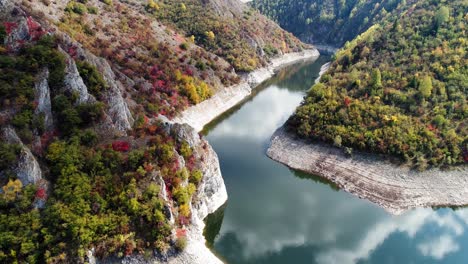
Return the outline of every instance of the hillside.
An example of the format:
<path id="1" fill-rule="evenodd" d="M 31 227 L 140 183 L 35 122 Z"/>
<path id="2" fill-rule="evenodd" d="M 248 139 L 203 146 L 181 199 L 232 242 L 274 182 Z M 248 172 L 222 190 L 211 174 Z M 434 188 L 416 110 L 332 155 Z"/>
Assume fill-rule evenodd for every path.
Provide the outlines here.
<path id="1" fill-rule="evenodd" d="M 188 107 L 199 103 L 241 81 L 242 74 L 269 64 L 273 57 L 308 47 L 263 16 L 235 0 L 213 1 L 129 1 L 106 0 L 56 1 L 42 0 L 22 1 L 0 0 L 0 186 L 0 263 L 84 263 L 96 258 L 102 259 L 134 256 L 165 259 L 181 255 L 195 231 L 201 236 L 200 224 L 205 216 L 223 203 L 227 197 L 216 154 L 204 139 L 188 125 L 172 124 L 168 121 Z"/>
<path id="2" fill-rule="evenodd" d="M 302 40 L 309 43 L 330 45 L 340 47 L 347 41 L 349 41 L 375 24 L 386 20 L 393 14 L 399 15 L 400 11 L 404 9 L 407 4 L 415 2 L 414 0 L 404 1 L 390 0 L 372 0 L 368 1 L 356 0 L 326 0 L 322 1 L 314 0 L 254 0 L 251 5 L 256 8 L 261 12 L 277 22 L 283 28 L 297 36 Z"/>
<path id="3" fill-rule="evenodd" d="M 395 156 L 424 170 L 429 166 L 443 167 L 464 164 L 468 161 L 467 146 L 468 142 L 467 123 L 468 106 L 466 99 L 468 84 L 468 62 L 465 24 L 467 20 L 468 5 L 464 0 L 449 1 L 419 1 L 407 8 L 400 19 L 372 27 L 339 51 L 327 74 L 322 77 L 319 83 L 311 88 L 306 98 L 288 122 L 288 128 L 303 138 L 328 142 L 343 148 L 349 154 L 355 149 Z"/>

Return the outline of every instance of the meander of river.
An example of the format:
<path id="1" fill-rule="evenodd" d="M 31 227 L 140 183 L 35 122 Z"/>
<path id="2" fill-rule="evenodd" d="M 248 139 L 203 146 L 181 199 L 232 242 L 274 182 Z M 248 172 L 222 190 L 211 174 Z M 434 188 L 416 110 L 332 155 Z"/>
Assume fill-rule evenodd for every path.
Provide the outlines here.
<path id="1" fill-rule="evenodd" d="M 207 126 L 204 132 L 219 157 L 222 172 L 229 196 L 228 203 L 206 219 L 205 237 L 214 253 L 227 263 L 233 264 L 252 263 L 317 264 L 379 263 L 468 263 L 468 209 L 453 210 L 449 208 L 438 209 L 418 208 L 399 216 L 392 216 L 376 205 L 340 190 L 317 177 L 294 171 L 268 158 L 265 154 L 271 136 L 276 129 L 282 125 L 300 103 L 305 93 L 312 85 L 319 74 L 320 68 L 330 58 L 321 56 L 314 62 L 297 64 L 286 68 L 256 89 L 248 99 Z"/>

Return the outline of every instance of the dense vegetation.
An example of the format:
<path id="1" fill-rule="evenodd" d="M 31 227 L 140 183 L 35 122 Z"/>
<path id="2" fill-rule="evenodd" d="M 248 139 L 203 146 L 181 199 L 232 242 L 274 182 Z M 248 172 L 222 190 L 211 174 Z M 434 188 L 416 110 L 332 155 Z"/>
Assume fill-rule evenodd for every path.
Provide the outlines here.
<path id="1" fill-rule="evenodd" d="M 468 144 L 467 125 L 468 106 L 466 99 L 468 84 L 468 46 L 465 26 L 468 10 L 468 2 L 461 0 L 448 2 L 439 0 L 420 1 L 405 12 L 400 19 L 387 23 L 383 26 L 375 26 L 340 50 L 328 73 L 322 77 L 320 82 L 311 88 L 306 98 L 287 123 L 298 135 L 309 139 L 326 141 L 345 148 L 349 154 L 352 148 L 397 156 L 415 165 L 422 170 L 429 166 L 446 166 L 466 163 L 468 159 L 467 144 Z"/>
<path id="2" fill-rule="evenodd" d="M 236 14 L 236 12 L 231 10 L 232 14 L 220 14 L 213 9 L 206 1 L 196 0 L 173 0 L 169 1 L 162 1 L 157 4 L 153 1 L 150 1 L 146 9 L 155 14 L 159 20 L 172 24 L 181 30 L 197 44 L 214 53 L 224 58 L 239 71 L 251 71 L 260 66 L 264 65 L 267 59 L 260 55 L 264 53 L 268 56 L 276 55 L 280 52 L 288 52 L 292 50 L 296 51 L 302 49 L 302 44 L 297 41 L 292 35 L 281 30 L 275 25 L 267 21 L 254 10 L 246 8 L 241 14 Z M 257 47 L 257 44 L 251 43 L 259 38 L 264 40 L 266 44 Z"/>
<path id="3" fill-rule="evenodd" d="M 327 44 L 340 46 L 346 42 L 351 40 L 374 24 L 384 20 L 392 13 L 397 10 L 408 5 L 406 0 L 401 1 L 397 0 L 372 0 L 368 1 L 360 0 L 326 0 L 322 1 L 314 0 L 253 0 L 252 5 L 263 13 L 279 23 L 284 28 L 297 36 L 304 41 L 316 44 Z M 416 2 L 410 0 L 408 2 Z"/>
<path id="4" fill-rule="evenodd" d="M 203 175 L 199 169 L 200 158 L 185 141 L 174 140 L 159 123 L 149 123 L 147 119 L 137 123 L 131 137 L 116 138 L 101 134 L 97 127 L 107 106 L 99 98 L 103 90 L 107 89 L 107 85 L 97 68 L 84 61 L 76 61 L 85 83 L 99 101 L 92 103 L 77 103 L 75 94 L 65 91 L 64 86 L 66 62 L 64 54 L 58 47 L 60 41 L 53 36 L 43 35 L 36 41 L 26 43 L 17 51 L 10 51 L 6 46 L 0 45 L 0 128 L 12 127 L 46 170 L 41 180 L 35 184 L 24 185 L 17 177 L 15 169 L 22 147 L 18 144 L 0 143 L 0 166 L 2 190 L 0 197 L 0 263 L 75 263 L 84 261 L 87 250 L 94 248 L 96 257 L 131 255 L 138 252 L 151 256 L 153 248 L 163 253 L 172 247 L 181 250 L 185 244 L 184 232 L 180 232 L 177 237 L 172 236 L 173 229 L 181 228 L 190 222 L 190 202 Z M 36 112 L 37 104 L 35 92 L 35 83 L 42 70 L 47 68 L 49 72 L 48 79 L 52 101 L 52 109 L 56 126 L 54 130 L 46 130 L 42 114 Z M 155 179 L 160 176 L 165 183 L 170 201 L 174 201 L 170 208 L 162 196 L 160 183 Z M 170 209 L 175 214 L 175 224 L 169 224 Z M 2 40 L 8 34 L 4 26 L 0 26 Z"/>

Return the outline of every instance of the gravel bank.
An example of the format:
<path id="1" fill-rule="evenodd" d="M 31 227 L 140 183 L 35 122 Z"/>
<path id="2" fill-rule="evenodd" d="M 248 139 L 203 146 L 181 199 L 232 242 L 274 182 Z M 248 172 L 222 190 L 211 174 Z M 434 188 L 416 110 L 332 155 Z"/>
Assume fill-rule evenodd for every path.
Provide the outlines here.
<path id="1" fill-rule="evenodd" d="M 417 207 L 450 206 L 461 206 L 468 205 L 468 174 L 467 165 L 448 171 L 443 171 L 436 169 L 420 172 L 412 170 L 407 167 L 393 164 L 378 155 L 371 155 L 360 153 L 355 153 L 352 158 L 345 157 L 342 150 L 321 143 L 313 144 L 297 139 L 280 127 L 272 137 L 270 146 L 266 153 L 270 158 L 286 165 L 291 168 L 320 176 L 337 184 L 340 188 L 361 198 L 367 199 L 379 205 L 391 213 L 398 215 L 409 209 Z"/>

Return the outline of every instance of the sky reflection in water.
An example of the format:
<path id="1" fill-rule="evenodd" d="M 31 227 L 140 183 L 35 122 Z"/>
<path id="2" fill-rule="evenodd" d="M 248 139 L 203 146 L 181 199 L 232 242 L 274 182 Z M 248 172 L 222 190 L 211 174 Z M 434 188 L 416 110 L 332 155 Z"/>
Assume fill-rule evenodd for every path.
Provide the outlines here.
<path id="1" fill-rule="evenodd" d="M 419 208 L 398 216 L 391 216 L 378 206 L 336 189 L 314 177 L 293 171 L 267 158 L 265 152 L 271 135 L 288 117 L 300 103 L 305 91 L 311 86 L 326 58 L 319 58 L 317 62 L 288 68 L 258 91 L 257 95 L 213 124 L 208 134 L 208 139 L 218 154 L 230 199 L 224 211 L 224 217 L 212 218 L 217 223 L 206 226 L 211 233 L 218 234 L 214 242 L 214 252 L 229 263 L 343 263 L 468 263 L 468 210 L 462 209 L 455 211 L 448 209 L 435 210 Z"/>

